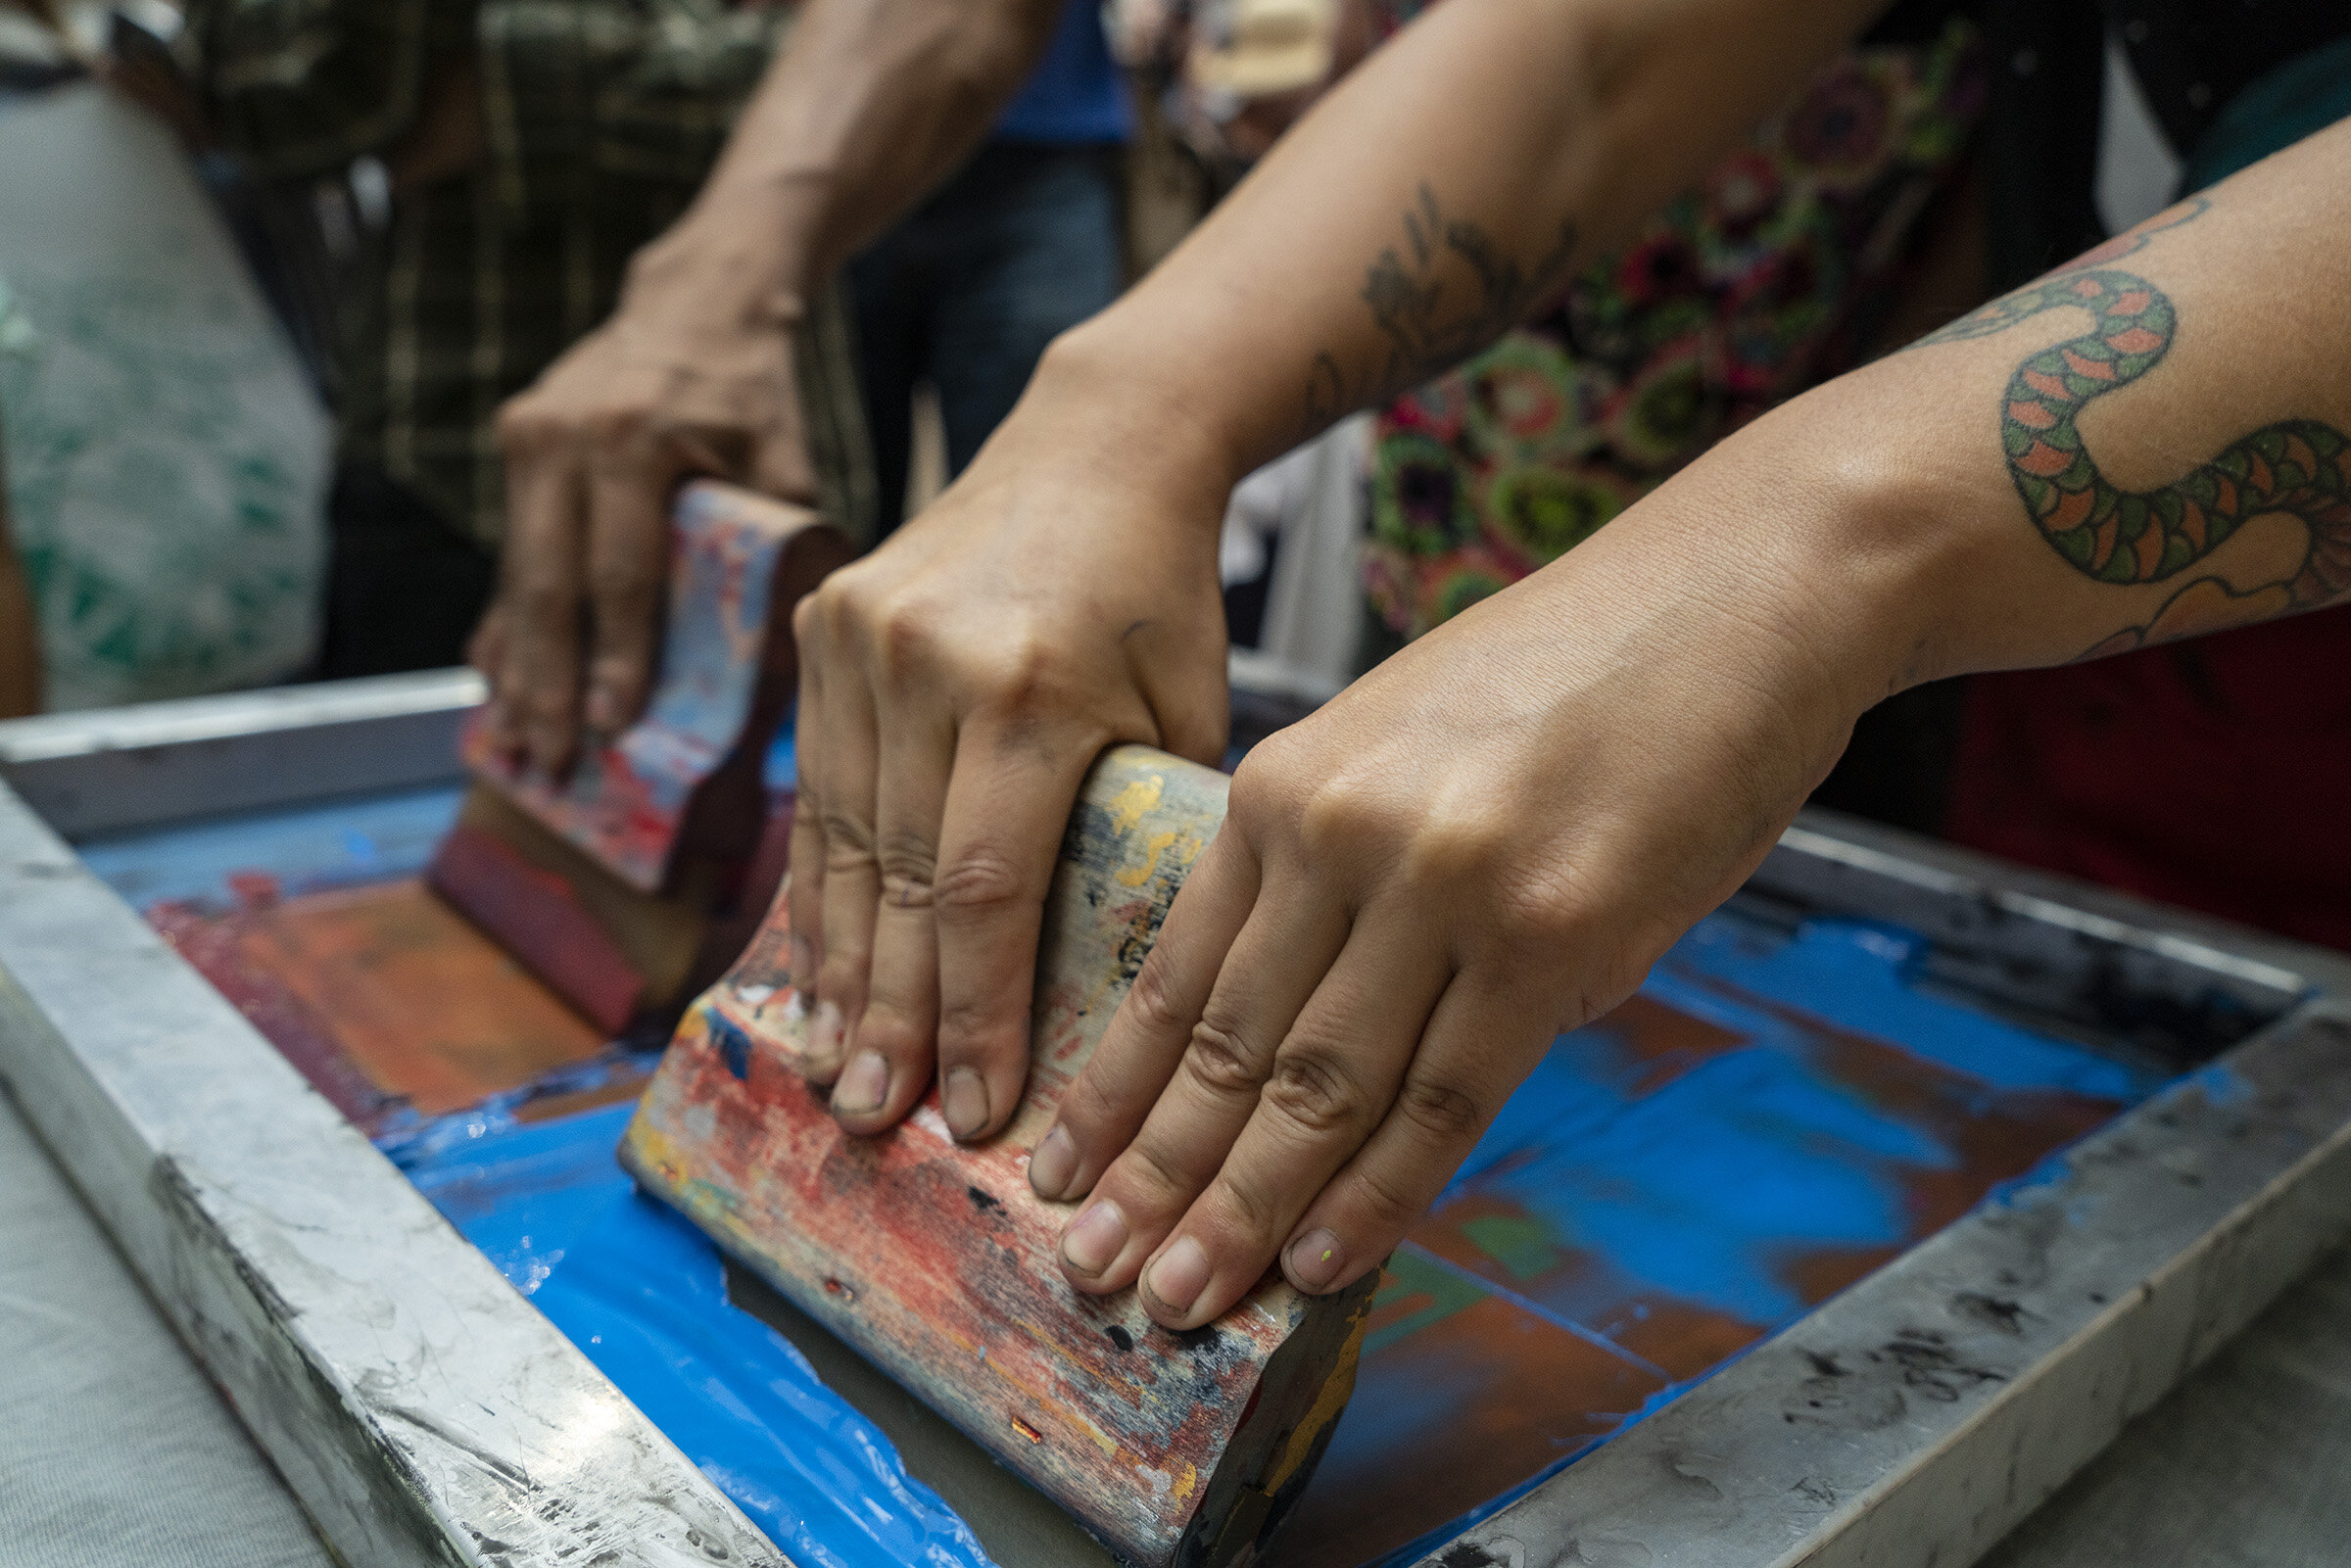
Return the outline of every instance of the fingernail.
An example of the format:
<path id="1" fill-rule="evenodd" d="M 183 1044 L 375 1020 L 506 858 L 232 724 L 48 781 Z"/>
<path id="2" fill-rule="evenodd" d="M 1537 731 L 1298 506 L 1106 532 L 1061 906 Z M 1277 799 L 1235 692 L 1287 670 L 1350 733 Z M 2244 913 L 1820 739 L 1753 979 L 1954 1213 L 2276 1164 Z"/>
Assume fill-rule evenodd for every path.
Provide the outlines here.
<path id="1" fill-rule="evenodd" d="M 1032 1153 L 1028 1172 L 1032 1189 L 1040 1198 L 1056 1202 L 1063 1198 L 1076 1172 L 1077 1157 L 1074 1141 L 1063 1126 L 1056 1123 Z"/>
<path id="2" fill-rule="evenodd" d="M 944 1117 L 950 1129 L 958 1139 L 969 1139 L 977 1136 L 985 1126 L 989 1117 L 988 1098 L 984 1084 L 979 1073 L 970 1068 L 958 1067 L 948 1072 L 941 1086 L 941 1099 Z"/>
<path id="3" fill-rule="evenodd" d="M 828 1001 L 819 1001 L 809 1025 L 804 1063 L 806 1071 L 820 1079 L 839 1071 L 842 1050 L 843 1017 L 838 1005 Z"/>
<path id="4" fill-rule="evenodd" d="M 1189 1314 L 1196 1300 L 1208 1281 L 1210 1266 L 1204 1252 L 1196 1241 L 1187 1236 L 1174 1243 L 1150 1268 L 1145 1278 L 1146 1289 L 1171 1316 L 1181 1318 Z"/>
<path id="5" fill-rule="evenodd" d="M 1116 1206 L 1108 1201 L 1098 1201 L 1086 1209 L 1064 1232 L 1061 1247 L 1061 1258 L 1075 1271 L 1089 1276 L 1101 1274 L 1118 1256 L 1127 1243 L 1128 1231 L 1125 1218 Z"/>
<path id="6" fill-rule="evenodd" d="M 1293 1241 L 1287 1256 L 1288 1272 L 1294 1284 L 1311 1293 L 1327 1289 L 1344 1266 L 1346 1261 L 1337 1237 L 1326 1228 L 1319 1228 Z"/>
<path id="7" fill-rule="evenodd" d="M 833 1112 L 851 1115 L 864 1115 L 879 1110 L 887 1098 L 889 1076 L 888 1063 L 877 1051 L 860 1051 L 849 1063 L 835 1089 L 831 1104 Z"/>

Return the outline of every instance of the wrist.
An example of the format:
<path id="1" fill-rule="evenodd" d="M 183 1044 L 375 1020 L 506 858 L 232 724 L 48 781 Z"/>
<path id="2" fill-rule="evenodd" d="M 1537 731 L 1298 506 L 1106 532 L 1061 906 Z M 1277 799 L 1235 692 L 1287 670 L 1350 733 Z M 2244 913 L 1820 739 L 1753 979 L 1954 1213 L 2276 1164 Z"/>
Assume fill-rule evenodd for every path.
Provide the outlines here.
<path id="1" fill-rule="evenodd" d="M 804 250 L 788 224 L 771 220 L 773 215 L 709 208 L 705 201 L 640 250 L 629 263 L 615 316 L 622 323 L 689 343 L 737 344 L 744 337 L 789 336 L 806 315 L 810 289 Z"/>
<path id="2" fill-rule="evenodd" d="M 1673 623 L 1740 687 L 1765 692 L 1789 721 L 1839 737 L 1863 711 L 1900 690 L 1969 668 L 1951 635 L 1970 563 L 1965 530 L 1954 525 L 1943 467 L 1924 447 L 1913 411 L 1850 376 L 1781 406 L 1728 438 L 1559 563 L 1590 554 L 1589 568 L 1607 570 L 1603 596 L 1636 603 Z"/>
<path id="3" fill-rule="evenodd" d="M 1213 396 L 1202 396 L 1170 371 L 1168 361 L 1127 336 L 1112 319 L 1120 308 L 1060 335 L 1048 348 L 1008 424 L 1038 432 L 1066 461 L 1106 465 L 1121 484 L 1166 499 L 1174 515 L 1202 516 L 1211 530 L 1220 527 L 1231 489 L 1249 469 L 1220 419 Z"/>

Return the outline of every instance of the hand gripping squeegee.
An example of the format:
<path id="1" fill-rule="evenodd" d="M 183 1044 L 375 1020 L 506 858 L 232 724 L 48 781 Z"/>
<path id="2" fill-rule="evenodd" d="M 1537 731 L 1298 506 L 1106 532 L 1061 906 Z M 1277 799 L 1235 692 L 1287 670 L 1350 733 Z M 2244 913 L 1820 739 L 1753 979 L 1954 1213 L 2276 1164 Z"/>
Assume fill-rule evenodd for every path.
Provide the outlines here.
<path id="1" fill-rule="evenodd" d="M 609 1037 L 633 1028 L 659 1036 L 739 949 L 781 877 L 789 817 L 771 823 L 762 764 L 797 679 L 790 611 L 800 595 L 854 553 L 849 540 L 808 510 L 715 482 L 697 481 L 681 490 L 673 512 L 670 597 L 657 682 L 644 717 L 607 743 L 591 748 L 566 780 L 534 776 L 494 746 L 479 715 L 460 741 L 473 787 L 427 872 L 428 883 Z"/>
<path id="2" fill-rule="evenodd" d="M 798 1071 L 806 1018 L 790 976 L 788 913 L 780 897 L 737 966 L 690 1008 L 626 1134 L 619 1157 L 645 1188 L 690 1216 L 727 1251 L 1064 1507 L 1117 1555 L 1139 1568 L 1213 1568 L 1256 1559 L 1309 1478 L 1349 1397 L 1377 1270 L 1333 1297 L 1306 1298 L 1273 1273 L 1220 1321 L 1178 1336 L 1151 1322 L 1130 1289 L 1101 1299 L 1075 1292 L 1056 1267 L 1059 1232 L 1076 1206 L 1037 1200 L 1025 1175 L 1030 1153 L 1133 979 L 1184 875 L 1224 815 L 1226 778 L 1167 754 L 1130 744 L 1108 751 L 1091 770 L 1063 844 L 1044 915 L 1028 1092 L 1007 1130 L 977 1147 L 952 1141 L 934 1088 L 900 1127 L 863 1139 L 843 1133 Z"/>

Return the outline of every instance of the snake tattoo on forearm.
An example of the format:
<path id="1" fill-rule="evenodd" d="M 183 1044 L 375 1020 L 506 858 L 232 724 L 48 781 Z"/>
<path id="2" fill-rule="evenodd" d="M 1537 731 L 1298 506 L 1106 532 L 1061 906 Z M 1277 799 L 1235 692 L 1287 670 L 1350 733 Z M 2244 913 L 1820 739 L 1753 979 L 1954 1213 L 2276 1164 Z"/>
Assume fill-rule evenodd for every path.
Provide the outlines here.
<path id="1" fill-rule="evenodd" d="M 2146 625 L 2127 629 L 2087 651 L 2086 657 L 2330 603 L 2351 587 L 2351 437 L 2320 420 L 2293 417 L 2264 426 L 2238 439 L 2178 481 L 2143 493 L 2124 490 L 2107 479 L 2085 445 L 2076 418 L 2087 403 L 2142 377 L 2163 358 L 2174 339 L 2176 316 L 2169 297 L 2143 278 L 2104 264 L 2139 249 L 2158 232 L 2190 220 L 2206 210 L 2201 198 L 2185 210 L 2158 217 L 1920 340 L 1917 346 L 1989 336 L 2060 306 L 2085 309 L 2093 316 L 2089 331 L 2028 356 L 2017 366 L 2003 393 L 2000 426 L 2008 472 L 2029 514 L 2049 544 L 2073 568 L 2104 584 L 2144 585 L 2168 581 L 2200 562 L 2254 516 L 2288 513 L 2306 525 L 2309 543 L 2296 572 L 2242 594 L 2216 576 L 2201 577 L 2173 595 Z"/>

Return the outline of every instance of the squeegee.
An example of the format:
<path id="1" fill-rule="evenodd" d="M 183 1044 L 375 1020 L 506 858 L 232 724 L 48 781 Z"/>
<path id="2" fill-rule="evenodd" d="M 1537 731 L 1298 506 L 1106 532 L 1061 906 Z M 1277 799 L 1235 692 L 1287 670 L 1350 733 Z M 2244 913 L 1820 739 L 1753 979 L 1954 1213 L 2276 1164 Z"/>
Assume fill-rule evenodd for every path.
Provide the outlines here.
<path id="1" fill-rule="evenodd" d="M 788 899 L 779 898 L 741 961 L 689 1010 L 630 1126 L 620 1156 L 644 1188 L 691 1217 L 722 1247 L 1063 1507 L 1117 1555 L 1139 1568 L 1213 1568 L 1255 1560 L 1308 1482 L 1351 1392 L 1377 1269 L 1341 1294 L 1311 1299 L 1271 1273 L 1221 1320 L 1180 1334 L 1160 1327 L 1143 1312 L 1133 1287 L 1101 1298 L 1076 1292 L 1056 1266 L 1059 1233 L 1076 1206 L 1037 1199 L 1025 1175 L 1031 1152 L 1133 979 L 1185 873 L 1223 819 L 1227 780 L 1216 772 L 1138 745 L 1111 749 L 1092 768 L 1065 838 L 1045 912 L 1027 1094 L 1006 1130 L 975 1146 L 953 1141 L 933 1088 L 903 1124 L 875 1137 L 846 1134 L 801 1072 L 808 1011 L 791 983 Z"/>
<path id="2" fill-rule="evenodd" d="M 734 957 L 781 877 L 789 821 L 771 821 L 762 764 L 797 679 L 789 611 L 799 596 L 854 552 L 848 539 L 807 510 L 715 482 L 697 481 L 681 490 L 673 515 L 670 599 L 657 681 L 645 716 L 616 736 L 591 748 L 565 779 L 535 774 L 494 744 L 484 718 L 476 716 L 460 742 L 473 784 L 426 875 L 431 886 L 605 1034 L 666 1032 L 688 1001 Z"/>

